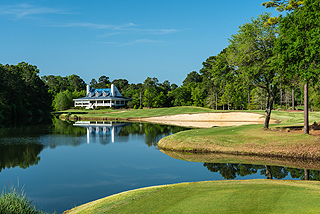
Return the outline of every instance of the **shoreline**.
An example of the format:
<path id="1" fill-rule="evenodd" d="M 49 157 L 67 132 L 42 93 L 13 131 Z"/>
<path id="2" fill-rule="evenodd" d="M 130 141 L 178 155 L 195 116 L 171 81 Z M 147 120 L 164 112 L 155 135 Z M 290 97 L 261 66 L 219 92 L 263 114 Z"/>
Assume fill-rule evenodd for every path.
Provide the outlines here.
<path id="1" fill-rule="evenodd" d="M 235 126 L 253 124 L 264 124 L 264 115 L 258 113 L 242 112 L 211 112 L 209 113 L 180 114 L 171 115 L 148 117 L 129 117 L 125 118 L 113 117 L 94 116 L 90 117 L 84 117 L 71 115 L 68 119 L 74 120 L 79 120 L 81 121 L 86 120 L 107 121 L 114 120 L 136 122 L 144 122 L 161 124 L 166 125 L 170 125 L 186 127 L 199 128 L 207 128 L 225 126 Z M 280 123 L 276 119 L 271 119 L 269 124 L 273 124 Z M 59 118 L 62 119 L 67 119 L 64 115 L 60 115 Z"/>

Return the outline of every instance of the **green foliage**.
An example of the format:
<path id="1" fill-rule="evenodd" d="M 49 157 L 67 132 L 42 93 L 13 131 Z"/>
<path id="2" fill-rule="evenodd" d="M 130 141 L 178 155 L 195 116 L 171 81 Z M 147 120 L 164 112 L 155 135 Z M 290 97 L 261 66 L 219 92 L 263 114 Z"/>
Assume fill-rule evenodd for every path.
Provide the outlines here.
<path id="1" fill-rule="evenodd" d="M 277 8 L 274 10 L 281 12 L 286 11 L 290 11 L 295 10 L 303 6 L 304 2 L 305 1 L 295 0 L 270 0 L 272 1 L 264 2 L 260 5 L 263 6 L 267 8 Z M 278 24 L 282 16 L 280 15 L 276 17 L 270 17 L 266 23 L 264 24 L 267 25 L 273 25 Z"/>
<path id="2" fill-rule="evenodd" d="M 191 83 L 197 83 L 202 82 L 202 78 L 201 77 L 196 71 L 193 71 L 189 73 L 186 78 L 183 82 L 183 86 L 186 86 L 190 84 Z"/>
<path id="3" fill-rule="evenodd" d="M 53 106 L 56 111 L 59 111 L 69 109 L 72 105 L 73 107 L 72 93 L 69 91 L 67 90 L 63 92 L 59 92 L 55 97 L 53 101 Z"/>
<path id="4" fill-rule="evenodd" d="M 78 75 L 72 74 L 72 75 L 64 77 L 51 75 L 47 76 L 46 75 L 41 77 L 41 78 L 49 89 L 49 94 L 50 92 L 53 96 L 54 97 L 57 93 L 62 92 L 68 90 L 73 92 L 75 91 L 77 92 L 81 91 L 86 90 L 86 85 L 84 81 Z"/>
<path id="5" fill-rule="evenodd" d="M 306 0 L 303 7 L 300 9 L 292 12 L 280 20 L 279 29 L 280 27 L 279 39 L 276 44 L 275 51 L 278 57 L 277 58 L 276 65 L 281 69 L 286 70 L 288 74 L 292 74 L 287 78 L 291 78 L 295 73 L 307 84 L 311 79 L 314 83 L 318 81 L 318 76 L 320 73 L 320 69 L 319 65 L 320 61 L 319 55 L 320 45 L 319 35 L 320 31 L 320 4 L 318 1 L 314 2 L 315 1 Z"/>
<path id="6" fill-rule="evenodd" d="M 36 66 L 23 62 L 22 62 L 17 65 L 0 65 L 0 88 L 1 86 L 0 95 L 0 124 L 4 125 L 9 124 L 13 125 L 29 119 L 50 118 L 51 102 L 51 97 L 48 91 L 48 89 L 38 75 L 39 71 Z"/>
<path id="7" fill-rule="evenodd" d="M 0 213 L 9 214 L 40 214 L 45 213 L 41 210 L 38 210 L 30 199 L 28 198 L 23 189 L 20 192 L 19 187 L 14 187 L 12 184 L 12 186 L 4 188 L 0 196 Z"/>

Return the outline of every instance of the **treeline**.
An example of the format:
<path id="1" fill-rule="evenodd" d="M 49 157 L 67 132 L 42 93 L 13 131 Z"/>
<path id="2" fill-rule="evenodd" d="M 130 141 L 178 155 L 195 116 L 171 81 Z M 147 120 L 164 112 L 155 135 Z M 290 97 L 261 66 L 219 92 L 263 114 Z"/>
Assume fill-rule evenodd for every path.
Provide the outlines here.
<path id="1" fill-rule="evenodd" d="M 51 96 L 48 92 L 48 89 L 38 75 L 39 71 L 35 65 L 32 65 L 22 62 L 17 65 L 4 65 L 0 64 L 0 126 L 9 126 L 20 123 L 26 123 L 50 118 L 51 104 Z"/>

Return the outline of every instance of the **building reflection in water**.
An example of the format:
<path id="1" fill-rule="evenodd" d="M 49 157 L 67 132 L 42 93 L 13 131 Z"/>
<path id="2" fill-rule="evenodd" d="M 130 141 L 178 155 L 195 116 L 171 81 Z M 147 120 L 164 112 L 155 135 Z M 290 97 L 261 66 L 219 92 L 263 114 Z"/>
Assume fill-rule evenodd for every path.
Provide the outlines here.
<path id="1" fill-rule="evenodd" d="M 123 126 L 131 125 L 131 123 L 120 122 L 104 121 L 99 122 L 97 121 L 77 121 L 73 126 L 85 127 L 87 130 L 87 142 L 89 145 L 90 141 L 90 137 L 91 133 L 94 133 L 98 135 L 110 135 L 111 139 L 111 142 L 114 143 L 115 141 L 115 136 L 119 134 Z"/>

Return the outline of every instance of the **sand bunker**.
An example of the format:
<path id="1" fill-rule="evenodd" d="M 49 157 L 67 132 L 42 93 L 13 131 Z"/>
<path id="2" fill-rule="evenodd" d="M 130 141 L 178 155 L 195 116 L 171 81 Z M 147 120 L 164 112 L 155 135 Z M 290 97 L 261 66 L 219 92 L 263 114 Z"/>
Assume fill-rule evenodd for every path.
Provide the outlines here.
<path id="1" fill-rule="evenodd" d="M 264 116 L 260 114 L 253 113 L 237 112 L 229 112 L 227 113 L 210 113 L 188 114 L 173 115 L 167 116 L 153 117 L 145 118 L 141 118 L 141 121 L 156 123 L 171 125 L 182 126 L 186 127 L 209 128 L 215 126 L 230 126 L 250 124 L 264 124 Z M 270 120 L 270 123 L 276 123 L 276 120 Z"/>

